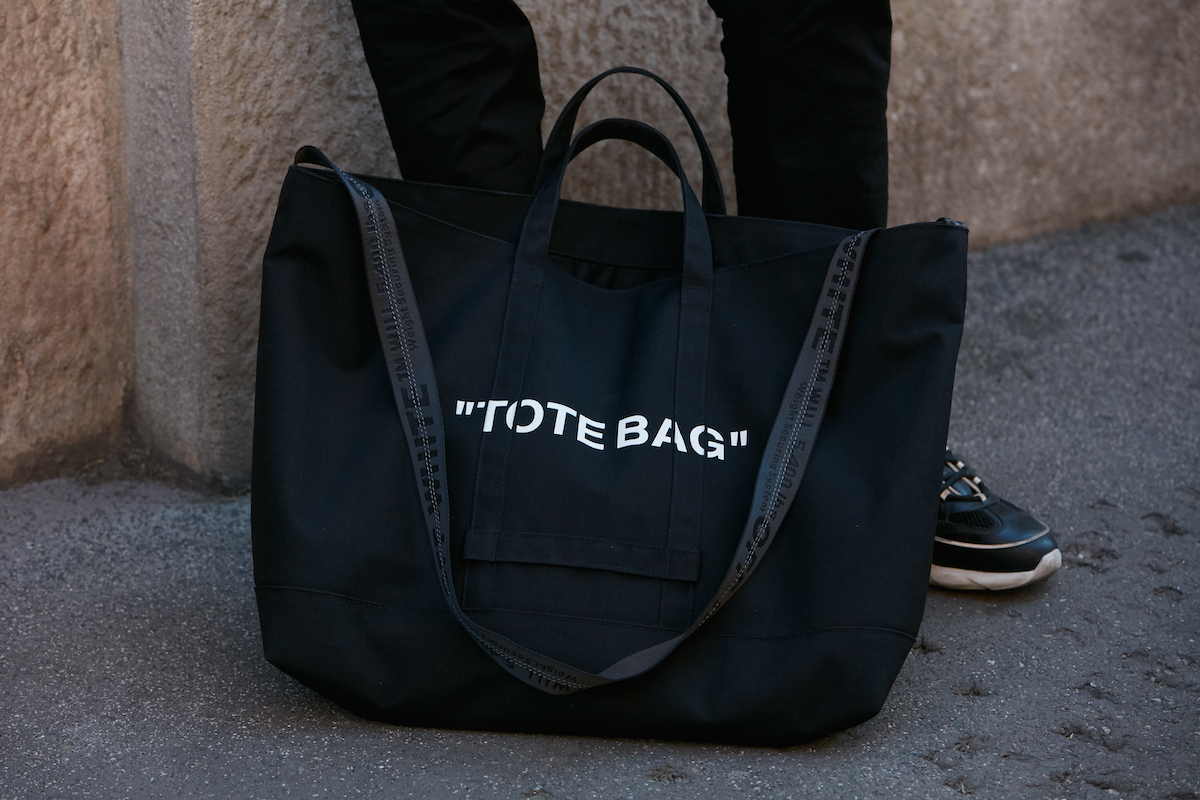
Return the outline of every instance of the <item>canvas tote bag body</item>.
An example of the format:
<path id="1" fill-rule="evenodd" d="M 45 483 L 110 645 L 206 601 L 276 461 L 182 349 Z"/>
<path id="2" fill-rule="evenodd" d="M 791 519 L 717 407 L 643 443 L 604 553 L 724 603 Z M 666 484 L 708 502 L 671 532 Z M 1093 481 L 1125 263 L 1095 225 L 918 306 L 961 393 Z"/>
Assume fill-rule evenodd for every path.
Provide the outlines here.
<path id="1" fill-rule="evenodd" d="M 950 220 L 863 233 L 804 223 L 726 216 L 712 156 L 684 104 L 704 158 L 703 204 L 692 194 L 669 141 L 641 122 L 607 119 L 570 138 L 579 105 L 597 77 L 569 102 L 550 136 L 535 196 L 346 175 L 311 147 L 301 150 L 285 181 L 264 262 L 254 442 L 252 517 L 256 591 L 267 658 L 288 674 L 362 716 L 406 725 L 789 745 L 857 724 L 878 712 L 917 632 L 925 598 L 950 398 L 965 297 L 966 229 Z M 617 209 L 559 200 L 563 174 L 575 154 L 608 137 L 626 139 L 653 151 L 681 177 L 682 213 Z"/>

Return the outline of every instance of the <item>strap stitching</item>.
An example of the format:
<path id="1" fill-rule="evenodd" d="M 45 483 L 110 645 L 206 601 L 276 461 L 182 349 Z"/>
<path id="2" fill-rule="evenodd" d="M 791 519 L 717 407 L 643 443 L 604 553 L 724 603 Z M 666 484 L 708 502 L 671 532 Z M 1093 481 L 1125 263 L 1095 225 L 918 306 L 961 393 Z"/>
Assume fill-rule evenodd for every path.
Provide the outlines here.
<path id="1" fill-rule="evenodd" d="M 278 585 L 254 586 L 256 592 L 270 591 L 275 592 L 302 594 L 385 610 L 407 613 L 441 615 L 452 614 L 449 608 L 427 609 L 402 606 L 357 598 L 334 592 L 316 589 Z M 791 634 L 756 637 L 704 632 L 696 632 L 694 636 L 710 639 L 732 640 L 753 642 L 762 641 L 781 641 L 832 632 L 877 632 L 891 634 L 914 640 L 915 636 L 904 631 L 890 628 L 871 626 L 829 626 Z M 521 611 L 489 609 L 472 611 L 478 614 L 510 615 L 564 619 L 602 626 L 653 631 L 670 630 L 656 627 L 601 620 L 575 618 Z"/>
<path id="2" fill-rule="evenodd" d="M 447 586 L 449 578 L 444 555 L 444 533 L 441 525 L 440 504 L 434 501 L 434 473 L 428 445 L 428 432 L 419 402 L 420 398 L 408 342 L 401 333 L 397 337 L 408 375 L 409 391 L 421 440 L 425 445 L 422 452 L 430 482 L 429 491 L 433 520 L 433 532 L 440 581 L 444 592 L 453 591 Z M 399 330 L 399 316 L 394 300 L 396 291 L 391 270 L 396 268 L 394 250 L 386 231 L 380 226 L 376 198 L 356 179 L 343 172 L 349 182 L 364 200 L 370 223 L 368 228 L 376 246 L 371 249 L 372 267 L 384 281 L 384 293 L 393 321 Z M 522 662 L 523 668 L 548 680 L 576 688 L 584 688 L 583 684 L 568 675 L 555 675 L 527 662 Z M 509 661 L 508 654 L 469 626 L 468 631 L 480 646 L 504 660 Z"/>
<path id="3" fill-rule="evenodd" d="M 705 616 L 703 621 L 707 621 L 723 605 L 725 600 L 739 587 L 757 557 L 757 551 L 767 537 L 770 529 L 770 521 L 780 502 L 779 492 L 785 472 L 782 465 L 770 490 L 768 509 L 755 529 L 755 537 L 748 543 L 746 556 L 738 565 L 735 576 Z M 844 281 L 854 253 L 863 232 L 859 232 L 849 241 L 839 262 L 838 285 Z M 813 394 L 815 380 L 820 364 L 819 360 L 814 360 L 812 371 L 804 385 L 804 404 L 802 408 L 810 402 Z M 802 424 L 798 421 L 789 433 L 785 453 L 787 459 L 791 459 L 802 428 Z M 821 344 L 823 349 L 830 337 L 829 331 L 826 327 L 822 332 Z M 770 457 L 764 453 L 764 458 Z"/>

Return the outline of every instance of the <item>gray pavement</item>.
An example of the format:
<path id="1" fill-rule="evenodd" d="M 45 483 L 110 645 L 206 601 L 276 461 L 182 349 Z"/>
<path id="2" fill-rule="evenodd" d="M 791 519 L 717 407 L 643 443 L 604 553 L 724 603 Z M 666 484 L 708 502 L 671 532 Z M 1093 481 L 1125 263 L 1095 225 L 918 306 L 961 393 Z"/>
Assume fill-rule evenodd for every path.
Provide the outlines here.
<path id="1" fill-rule="evenodd" d="M 1066 556 L 1065 568 L 1043 584 L 1002 594 L 980 595 L 931 591 L 923 631 L 879 717 L 822 741 L 785 750 L 398 728 L 359 720 L 282 675 L 261 659 L 250 564 L 248 498 L 213 497 L 152 482 L 45 481 L 0 492 L 0 799 L 202 797 L 556 798 L 753 797 L 1200 798 L 1200 214 L 1198 206 L 973 254 L 968 318 L 955 399 L 951 441 L 993 487 L 1050 522 Z"/>

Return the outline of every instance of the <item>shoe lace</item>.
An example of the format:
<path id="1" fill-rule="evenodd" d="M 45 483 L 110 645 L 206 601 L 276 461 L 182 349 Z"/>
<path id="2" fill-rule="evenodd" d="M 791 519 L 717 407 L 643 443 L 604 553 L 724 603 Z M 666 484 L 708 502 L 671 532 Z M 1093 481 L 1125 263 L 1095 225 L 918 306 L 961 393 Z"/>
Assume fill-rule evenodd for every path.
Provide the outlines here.
<path id="1" fill-rule="evenodd" d="M 982 488 L 984 482 L 962 461 L 950 455 L 944 462 L 942 484 L 940 496 L 943 501 L 949 498 L 956 500 L 972 500 L 983 503 L 988 499 Z"/>

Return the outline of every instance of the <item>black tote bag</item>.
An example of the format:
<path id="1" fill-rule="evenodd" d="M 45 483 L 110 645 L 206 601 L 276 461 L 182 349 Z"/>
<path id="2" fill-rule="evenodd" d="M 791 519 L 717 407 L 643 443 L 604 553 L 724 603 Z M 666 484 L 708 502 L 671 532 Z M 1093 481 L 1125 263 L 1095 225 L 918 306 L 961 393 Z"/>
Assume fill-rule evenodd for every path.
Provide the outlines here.
<path id="1" fill-rule="evenodd" d="M 716 170 L 697 125 L 673 90 L 699 141 L 704 163 L 703 206 L 693 195 L 666 138 L 639 122 L 606 119 L 569 139 L 579 104 L 601 75 L 572 98 L 550 136 L 534 196 L 346 175 L 311 147 L 301 150 L 284 183 L 264 263 L 254 439 L 252 522 L 256 590 L 267 659 L 292 676 L 362 716 L 406 725 L 789 745 L 863 722 L 878 712 L 918 630 L 925 599 L 941 465 L 965 295 L 966 229 L 949 220 L 863 233 L 818 225 L 726 216 Z M 652 151 L 680 175 L 684 212 L 625 210 L 559 200 L 562 177 L 573 155 L 606 138 L 628 139 Z"/>

